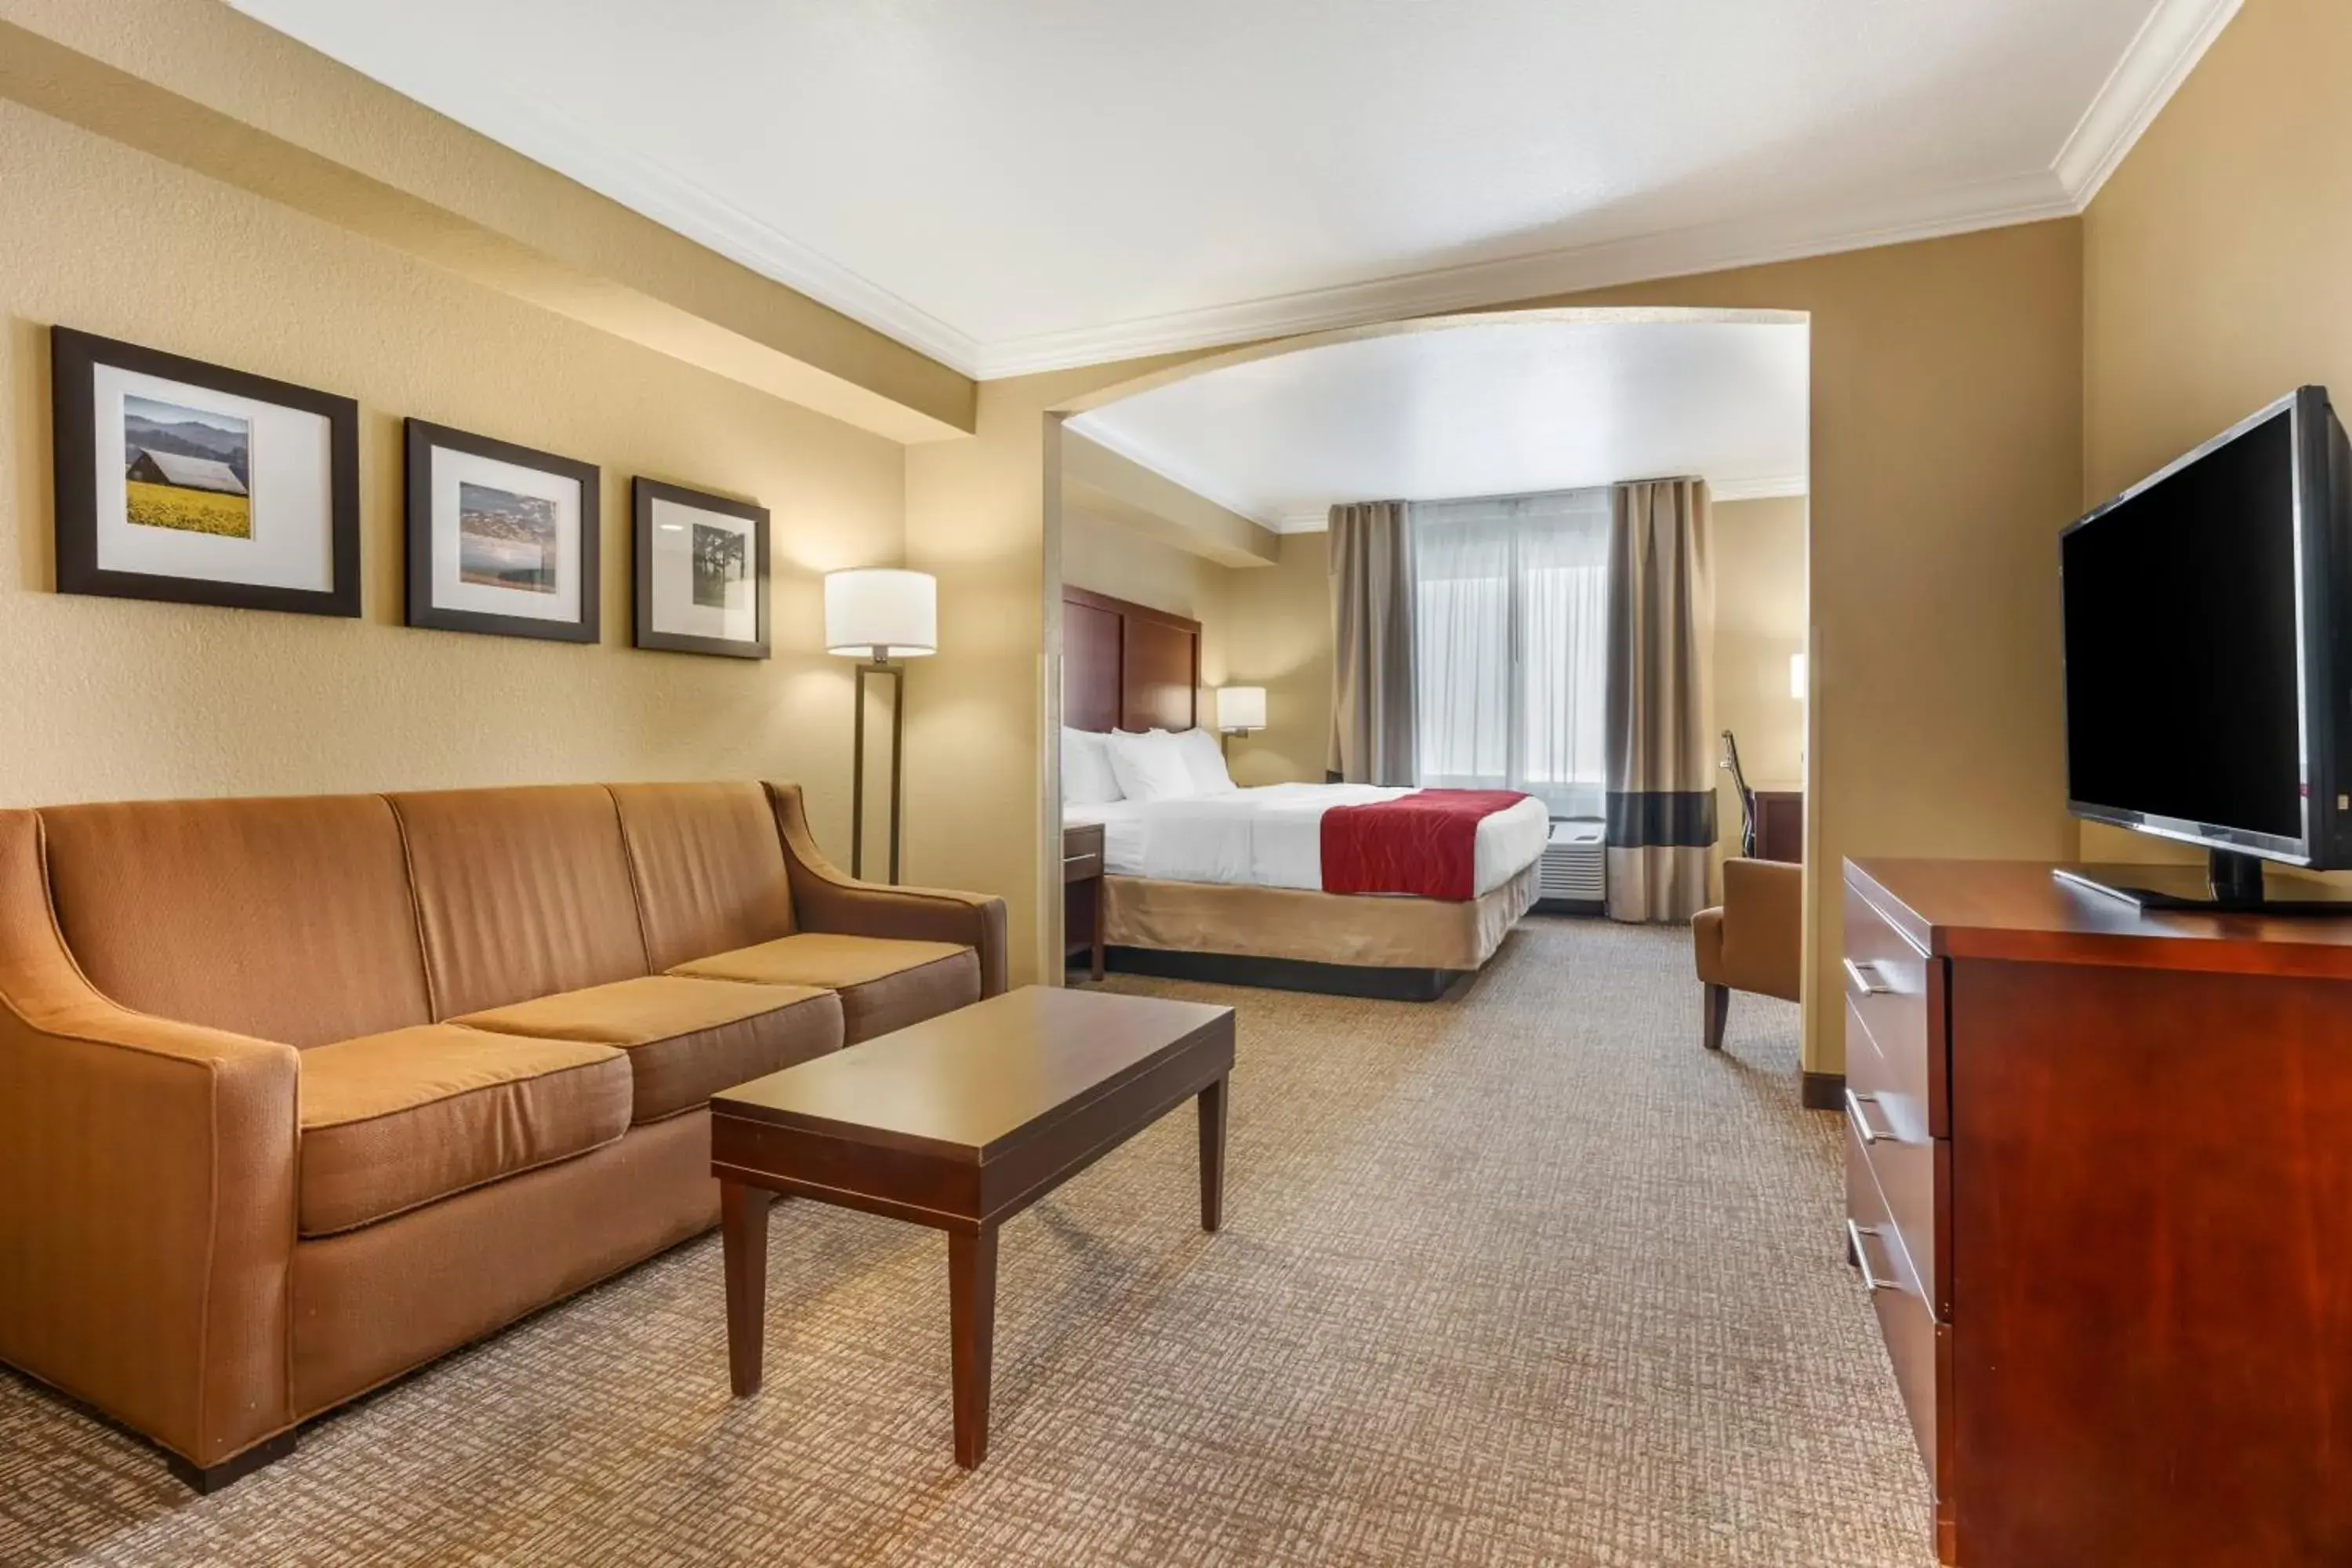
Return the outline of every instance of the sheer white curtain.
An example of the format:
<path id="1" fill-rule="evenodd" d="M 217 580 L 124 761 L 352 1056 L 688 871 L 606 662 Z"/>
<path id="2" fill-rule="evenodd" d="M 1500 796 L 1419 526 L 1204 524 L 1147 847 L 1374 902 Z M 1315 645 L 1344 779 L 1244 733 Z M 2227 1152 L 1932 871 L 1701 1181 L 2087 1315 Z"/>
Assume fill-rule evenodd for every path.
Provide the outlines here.
<path id="1" fill-rule="evenodd" d="M 1417 762 L 1421 784 L 1435 787 L 1517 789 L 1539 796 L 1558 816 L 1601 816 L 1603 811 L 1610 493 L 1605 488 L 1517 497 L 1412 503 L 1409 512 L 1414 552 Z"/>

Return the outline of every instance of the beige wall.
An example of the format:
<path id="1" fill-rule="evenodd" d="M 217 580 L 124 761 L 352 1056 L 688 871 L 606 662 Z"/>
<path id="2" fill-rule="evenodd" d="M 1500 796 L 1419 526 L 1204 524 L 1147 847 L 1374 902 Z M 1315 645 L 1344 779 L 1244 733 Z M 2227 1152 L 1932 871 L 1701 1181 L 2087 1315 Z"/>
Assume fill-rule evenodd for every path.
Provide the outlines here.
<path id="1" fill-rule="evenodd" d="M 1196 620 L 1202 624 L 1200 711 L 1203 724 L 1213 721 L 1211 691 L 1225 682 L 1229 630 L 1227 603 L 1233 583 L 1254 573 L 1224 566 L 1139 532 L 1135 528 L 1082 509 L 1065 507 L 1061 579 L 1066 584 Z"/>
<path id="2" fill-rule="evenodd" d="M 2085 505 L 2113 494 L 2299 384 L 2330 385 L 2340 415 L 2352 410 L 2352 95 L 2345 92 L 2345 62 L 2352 58 L 2352 10 L 2338 0 L 2259 0 L 2242 10 L 2092 205 L 2085 224 Z M 2080 851 L 2085 859 L 2187 859 L 2196 852 L 2098 825 L 2084 824 Z"/>
<path id="3" fill-rule="evenodd" d="M 906 448 L 906 564 L 938 575 L 942 652 L 908 682 L 907 865 L 912 881 L 998 892 L 1007 900 L 1015 983 L 1039 978 L 1038 953 L 1052 952 L 1060 931 L 1057 747 L 1059 596 L 1061 580 L 1060 422 L 1053 409 L 1135 373 L 1124 364 L 983 383 L 979 390 L 975 437 Z"/>
<path id="4" fill-rule="evenodd" d="M 1074 426 L 1065 426 L 1060 439 L 1065 504 L 1073 510 L 1084 510 L 1159 542 L 1230 567 L 1255 568 L 1271 564 L 1278 556 L 1279 536 L 1271 530 L 1089 438 Z"/>
<path id="5" fill-rule="evenodd" d="M 1251 785 L 1289 782 L 1319 782 L 1325 777 L 1331 714 L 1332 649 L 1326 533 L 1284 534 L 1274 567 L 1231 573 L 1224 605 L 1226 679 L 1233 684 L 1261 685 L 1267 690 L 1267 729 L 1255 735 L 1233 741 L 1229 764 L 1237 783 Z"/>
<path id="6" fill-rule="evenodd" d="M 1217 619 L 1229 582 L 1247 574 L 1145 535 L 1125 523 L 1080 508 L 1066 508 L 1062 556 L 1065 583 L 1203 622 L 1204 627 Z M 1204 677 L 1215 679 L 1207 667 L 1204 650 Z"/>
<path id="7" fill-rule="evenodd" d="M 760 776 L 800 779 L 810 787 L 820 837 L 837 850 L 845 837 L 849 670 L 820 650 L 820 572 L 899 556 L 904 473 L 902 447 L 427 265 L 393 248 L 30 110 L 0 101 L 0 179 L 16 219 L 0 226 L 0 801 L 14 804 L 120 796 L 358 790 L 550 780 Z M 54 595 L 47 328 L 56 321 L 355 397 L 361 404 L 365 616 L 359 621 Z M 602 465 L 603 645 L 588 647 L 403 627 L 400 417 L 412 414 Z M 774 659 L 760 663 L 630 650 L 628 477 L 635 472 L 760 500 L 775 517 Z"/>
<path id="8" fill-rule="evenodd" d="M 1225 744 L 1229 769 L 1241 785 L 1320 781 L 1328 727 L 1331 650 L 1323 534 L 1283 535 L 1273 566 L 1227 567 L 1145 536 L 1135 529 L 1074 505 L 1065 505 L 1061 558 L 1062 581 L 1199 620 L 1202 624 L 1202 721 L 1214 723 L 1213 691 L 1222 685 L 1259 685 L 1267 689 L 1268 726 L 1254 735 L 1232 737 Z"/>
<path id="9" fill-rule="evenodd" d="M 1790 697 L 1789 656 L 1804 650 L 1806 638 L 1807 505 L 1803 497 L 1719 502 L 1713 507 L 1716 596 L 1714 683 L 1717 728 L 1736 734 L 1746 775 L 1753 788 L 1802 786 L 1805 704 Z M 1739 853 L 1743 814 L 1729 773 L 1718 771 L 1718 837 L 1714 861 Z"/>
<path id="10" fill-rule="evenodd" d="M 1143 536 L 1130 527 L 1073 505 L 1064 511 L 1062 573 L 1064 582 L 1195 618 L 1202 623 L 1203 721 L 1214 721 L 1211 693 L 1221 685 L 1259 685 L 1267 689 L 1268 724 L 1265 731 L 1227 742 L 1228 763 L 1236 782 L 1244 785 L 1322 780 L 1329 724 L 1331 645 L 1328 599 L 1326 536 L 1321 533 L 1282 535 L 1276 564 L 1230 568 Z"/>

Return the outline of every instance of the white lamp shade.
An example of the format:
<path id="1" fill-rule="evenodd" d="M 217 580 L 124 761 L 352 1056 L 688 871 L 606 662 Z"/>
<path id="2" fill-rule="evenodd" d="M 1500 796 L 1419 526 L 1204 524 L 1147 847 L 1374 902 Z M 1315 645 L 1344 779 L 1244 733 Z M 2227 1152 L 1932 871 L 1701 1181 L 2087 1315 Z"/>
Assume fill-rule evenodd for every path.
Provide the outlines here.
<path id="1" fill-rule="evenodd" d="M 1805 653 L 1800 652 L 1790 656 L 1789 669 L 1790 693 L 1792 700 L 1802 701 L 1807 697 L 1807 662 Z"/>
<path id="2" fill-rule="evenodd" d="M 934 654 L 937 645 L 937 591 L 935 579 L 929 574 L 902 569 L 862 568 L 833 572 L 824 578 L 825 643 L 830 653 L 852 657 L 906 658 Z"/>
<path id="3" fill-rule="evenodd" d="M 1216 690 L 1217 728 L 1230 731 L 1262 730 L 1266 726 L 1266 700 L 1265 688 L 1260 687 L 1226 687 Z"/>

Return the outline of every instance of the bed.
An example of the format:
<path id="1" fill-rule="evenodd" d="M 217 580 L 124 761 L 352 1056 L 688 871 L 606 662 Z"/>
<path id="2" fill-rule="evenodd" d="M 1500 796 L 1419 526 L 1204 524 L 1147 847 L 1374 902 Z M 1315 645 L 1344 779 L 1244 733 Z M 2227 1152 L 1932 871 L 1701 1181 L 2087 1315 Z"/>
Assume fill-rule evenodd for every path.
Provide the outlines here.
<path id="1" fill-rule="evenodd" d="M 1103 917 L 1108 965 L 1129 972 L 1411 1000 L 1431 1000 L 1486 963 L 1534 900 L 1550 822 L 1540 803 L 1524 796 L 1487 803 L 1449 897 L 1325 891 L 1325 815 L 1394 804 L 1416 792 L 1365 785 L 1289 784 L 1182 798 L 1065 805 L 1066 824 L 1100 823 L 1104 833 Z M 1194 730 L 1199 717 L 1199 623 L 1082 589 L 1064 589 L 1064 722 L 1071 729 L 1094 732 Z"/>

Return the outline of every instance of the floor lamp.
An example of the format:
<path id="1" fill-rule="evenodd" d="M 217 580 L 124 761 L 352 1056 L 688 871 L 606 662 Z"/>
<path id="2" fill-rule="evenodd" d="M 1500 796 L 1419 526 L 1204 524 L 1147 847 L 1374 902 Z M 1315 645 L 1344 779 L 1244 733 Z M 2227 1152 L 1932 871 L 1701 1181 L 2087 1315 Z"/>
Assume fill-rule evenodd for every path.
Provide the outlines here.
<path id="1" fill-rule="evenodd" d="M 936 651 L 936 581 L 928 574 L 899 569 L 862 568 L 829 573 L 824 581 L 825 641 L 829 653 L 857 658 L 854 732 L 852 876 L 861 877 L 864 839 L 866 699 L 868 681 L 888 676 L 892 689 L 888 840 L 888 882 L 899 882 L 904 667 L 891 661 L 929 655 Z"/>

